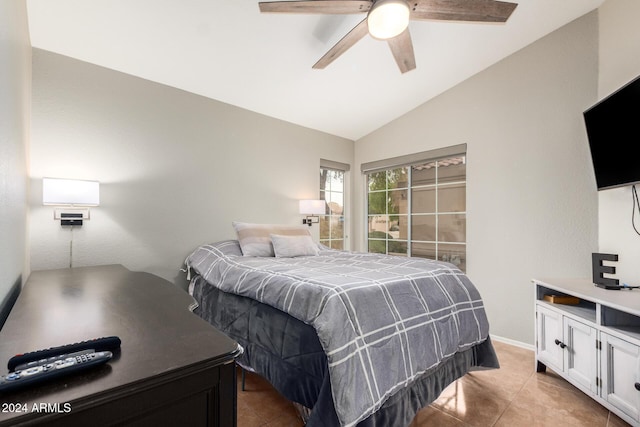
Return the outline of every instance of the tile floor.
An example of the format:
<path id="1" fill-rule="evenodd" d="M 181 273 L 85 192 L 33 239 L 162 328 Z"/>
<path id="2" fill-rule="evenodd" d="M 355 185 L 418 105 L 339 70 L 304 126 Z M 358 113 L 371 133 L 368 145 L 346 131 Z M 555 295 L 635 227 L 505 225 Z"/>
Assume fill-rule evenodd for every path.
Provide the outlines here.
<path id="1" fill-rule="evenodd" d="M 546 373 L 535 373 L 533 351 L 494 341 L 494 345 L 501 364 L 501 369 L 475 372 L 467 375 L 449 386 L 436 401 L 419 412 L 410 427 L 421 427 L 430 426 L 445 427 L 494 426 L 498 427 L 539 426 L 621 427 L 629 425 L 548 369 Z M 238 427 L 253 427 L 262 426 L 303 427 L 302 422 L 292 404 L 277 393 L 268 382 L 255 374 L 247 373 L 245 391 L 241 391 L 238 382 Z"/>

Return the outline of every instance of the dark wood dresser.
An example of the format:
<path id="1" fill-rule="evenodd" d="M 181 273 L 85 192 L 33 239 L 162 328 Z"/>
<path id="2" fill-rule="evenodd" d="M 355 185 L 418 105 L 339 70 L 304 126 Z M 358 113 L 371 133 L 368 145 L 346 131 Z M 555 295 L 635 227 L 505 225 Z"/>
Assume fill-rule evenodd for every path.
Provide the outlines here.
<path id="1" fill-rule="evenodd" d="M 236 343 L 191 312 L 196 303 L 187 293 L 165 280 L 151 274 L 132 271 L 117 265 L 32 272 L 0 334 L 0 373 L 7 374 L 6 363 L 12 355 L 116 334 L 122 340 L 121 348 L 107 364 L 30 388 L 0 395 L 0 426 L 10 425 L 85 426 L 127 425 L 146 426 L 175 425 L 232 427 L 236 425 L 236 375 L 234 360 L 243 351 Z"/>

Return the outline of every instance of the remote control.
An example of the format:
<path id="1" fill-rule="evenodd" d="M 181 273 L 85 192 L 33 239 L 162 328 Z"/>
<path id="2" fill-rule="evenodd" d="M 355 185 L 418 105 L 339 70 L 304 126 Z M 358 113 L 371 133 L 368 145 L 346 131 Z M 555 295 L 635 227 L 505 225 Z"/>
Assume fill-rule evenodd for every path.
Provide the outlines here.
<path id="1" fill-rule="evenodd" d="M 9 359 L 7 364 L 9 372 L 15 371 L 16 367 L 24 364 L 59 355 L 72 353 L 84 350 L 105 351 L 113 351 L 119 348 L 121 344 L 120 338 L 116 336 L 109 336 L 56 347 L 16 355 Z"/>
<path id="2" fill-rule="evenodd" d="M 112 353 L 108 351 L 94 352 L 88 350 L 79 352 L 53 357 L 51 362 L 45 359 L 44 363 L 32 366 L 22 370 L 18 370 L 11 372 L 4 376 L 0 376 L 0 393 L 12 391 L 24 387 L 36 384 L 103 364 L 109 361 L 112 357 Z"/>
<path id="3" fill-rule="evenodd" d="M 53 363 L 59 360 L 63 360 L 70 356 L 67 354 L 59 354 L 61 355 L 52 356 L 48 358 L 39 359 L 39 360 L 26 363 L 16 366 L 14 369 L 15 372 L 42 365 Z M 78 352 L 74 352 L 73 355 L 76 356 L 90 353 L 94 353 L 94 350 L 90 349 L 89 350 L 85 350 Z"/>

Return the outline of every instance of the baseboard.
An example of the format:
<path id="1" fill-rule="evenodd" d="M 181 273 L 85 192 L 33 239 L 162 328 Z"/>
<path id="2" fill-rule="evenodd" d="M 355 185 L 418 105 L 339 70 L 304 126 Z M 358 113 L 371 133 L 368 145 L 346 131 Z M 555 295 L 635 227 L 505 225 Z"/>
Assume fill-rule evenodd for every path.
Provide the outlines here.
<path id="1" fill-rule="evenodd" d="M 491 334 L 491 339 L 494 341 L 502 342 L 503 343 L 508 344 L 525 349 L 533 351 L 535 351 L 535 346 L 530 344 L 528 344 L 518 341 L 507 338 L 502 337 Z"/>
<path id="2" fill-rule="evenodd" d="M 5 298 L 0 304 L 0 328 L 1 330 L 14 305 L 20 293 L 22 284 L 22 276 L 20 275 L 10 289 Z"/>

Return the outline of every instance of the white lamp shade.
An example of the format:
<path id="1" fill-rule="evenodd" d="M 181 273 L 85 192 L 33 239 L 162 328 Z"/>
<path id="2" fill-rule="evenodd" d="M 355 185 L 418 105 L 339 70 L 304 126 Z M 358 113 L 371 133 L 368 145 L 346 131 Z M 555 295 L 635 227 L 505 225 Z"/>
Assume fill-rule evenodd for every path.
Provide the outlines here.
<path id="1" fill-rule="evenodd" d="M 99 206 L 99 181 L 76 180 L 49 178 L 43 178 L 43 205 L 66 205 L 89 206 Z"/>
<path id="2" fill-rule="evenodd" d="M 369 12 L 367 19 L 368 29 L 372 37 L 384 40 L 395 37 L 402 33 L 408 26 L 410 15 L 410 11 L 408 3 L 404 0 L 377 0 Z"/>
<path id="3" fill-rule="evenodd" d="M 326 202 L 323 200 L 299 200 L 299 213 L 307 215 L 320 215 L 326 213 Z"/>

